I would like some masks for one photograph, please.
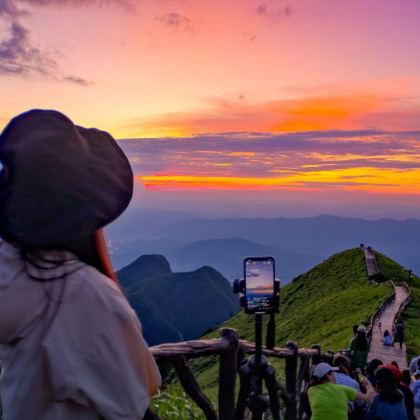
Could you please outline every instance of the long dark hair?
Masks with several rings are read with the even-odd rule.
[[[394,380],[394,376],[390,370],[386,368],[381,368],[377,370],[375,375],[376,379],[376,385],[379,391],[379,395],[388,402],[392,404],[401,402],[403,399],[403,394],[398,390]]]
[[[40,264],[39,268],[47,269],[51,269],[61,265],[65,264],[66,260],[56,261],[51,266],[51,261],[42,256],[46,251],[55,250],[62,250],[69,251],[75,255],[79,260],[93,267],[116,283],[119,284],[112,267],[112,264],[109,257],[102,229],[100,229],[86,237],[77,239],[71,243],[64,245],[52,245],[49,247],[39,247],[29,246],[25,244],[14,244],[20,249],[21,255],[25,262],[34,265]],[[42,264],[47,262],[47,266]]]
[[[355,340],[355,346],[356,350],[359,350],[364,351],[368,350],[368,340],[366,336],[366,332],[364,331],[358,331]]]
[[[87,238],[70,245],[68,250],[74,253],[79,259],[87,264],[92,266],[118,284],[118,281],[115,275],[109,256],[104,236],[102,229],[99,229]]]
[[[402,372],[401,383],[402,383],[408,386],[411,382],[412,381],[411,378],[409,371],[409,369],[403,369]]]
[[[376,382],[375,372],[378,367],[383,364],[383,361],[379,359],[372,359],[367,365],[365,370],[366,372],[366,376],[373,386],[375,386]]]

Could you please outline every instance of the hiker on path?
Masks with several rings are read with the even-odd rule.
[[[333,366],[339,369],[335,373],[336,383],[339,385],[344,385],[354,389],[358,392],[361,392],[360,386],[358,382],[350,376],[350,361],[345,355],[339,355],[334,358]],[[348,401],[348,404],[351,410],[349,414],[349,419],[354,420],[363,419],[363,405],[360,404],[356,405],[354,401]]]
[[[402,382],[402,373],[399,368],[396,362],[394,360],[391,364],[387,364],[380,367],[380,368],[384,367],[390,370],[393,376],[395,384],[402,393],[404,397],[404,402],[407,414],[408,420],[417,420],[414,411],[414,397],[412,392],[406,384]]]
[[[383,339],[381,340],[384,346],[392,346],[393,344],[393,339],[391,335],[388,330],[385,330],[383,335]]]
[[[400,343],[400,348],[402,348],[404,340],[404,325],[402,321],[400,321],[396,324],[395,328],[395,332],[394,339],[392,345],[393,347],[396,341]]]
[[[366,372],[366,376],[368,380],[372,386],[375,386],[376,380],[375,376],[375,372],[380,365],[383,365],[383,361],[379,359],[372,359],[367,365],[365,370]]]
[[[375,387],[378,394],[374,398],[367,410],[366,415],[366,420],[408,420],[402,392],[398,390],[395,384],[393,375],[389,369],[385,367],[377,369],[376,376],[376,385]]]
[[[414,397],[414,401],[415,407],[420,409],[420,368],[419,368],[415,371],[414,375],[415,381],[410,384],[410,388],[413,393]]]
[[[161,381],[158,369],[143,337],[140,322],[121,291],[111,266],[101,228],[117,218],[127,207],[132,197],[133,175],[128,160],[112,137],[106,132],[76,126],[64,115],[55,111],[32,110],[16,117],[7,125],[0,137],[0,161],[3,167],[0,173],[0,235],[3,239],[0,243],[0,358],[3,364],[0,392],[4,420],[91,420],[150,419],[152,415],[148,410],[151,396],[157,392]]]
[[[354,324],[352,328],[353,336],[354,337],[358,336],[357,335],[357,332],[359,325],[355,324],[355,326]]]
[[[357,330],[357,334],[350,342],[350,355],[352,363],[354,369],[360,368],[363,372],[367,363],[368,354],[370,349],[370,341],[366,335],[366,328],[362,325],[360,325]]]
[[[409,368],[409,374],[413,376],[417,370],[420,370],[420,356],[418,356],[414,358],[410,361]]]
[[[346,386],[336,384],[335,372],[339,368],[333,367],[326,363],[321,363],[315,366],[312,376],[312,381],[308,392],[308,396],[312,413],[311,420],[348,420],[348,401],[370,401],[371,396],[360,393],[356,389]]]

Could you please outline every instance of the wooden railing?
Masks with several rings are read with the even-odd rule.
[[[163,362],[172,364],[179,380],[187,395],[199,406],[207,420],[233,420],[235,415],[236,399],[236,381],[239,367],[246,355],[255,352],[255,344],[244,340],[239,340],[237,331],[232,329],[221,329],[220,338],[205,340],[198,340],[164,344],[150,348],[158,364]],[[263,349],[262,354],[270,358],[285,359],[285,384],[278,383],[278,393],[283,402],[285,420],[295,420],[303,418],[303,408],[301,400],[309,382],[312,366],[322,361],[332,362],[335,353],[330,351],[325,353],[321,353],[321,347],[317,345],[310,349],[299,349],[296,343],[289,341],[285,348]],[[187,363],[188,360],[211,355],[219,356],[219,379],[218,402],[217,410],[201,389]]]
[[[375,324],[377,320],[382,314],[387,307],[395,301],[396,295],[395,284],[391,279],[390,283],[392,287],[392,292],[387,296],[383,300],[380,305],[372,316],[369,325],[367,329],[367,335],[371,336]],[[408,292],[408,296],[402,301],[398,310],[394,317],[392,329],[395,334],[395,325],[401,318],[402,313],[403,313],[411,302],[411,290],[408,285],[404,281],[398,285],[405,288]]]
[[[372,316],[368,327],[367,330],[367,337],[371,337],[374,326],[377,320],[382,314],[388,306],[394,302],[396,295],[395,289],[395,285],[391,280],[390,282],[392,287],[392,291],[383,299],[381,303],[378,307],[375,312]]]
[[[399,285],[406,289],[408,293],[408,295],[401,303],[398,312],[396,313],[394,317],[392,329],[395,334],[396,327],[394,326],[396,325],[398,321],[400,321],[402,317],[401,316],[403,312],[404,312],[411,302],[412,298],[411,293],[412,295],[411,290],[407,283],[403,282]]]

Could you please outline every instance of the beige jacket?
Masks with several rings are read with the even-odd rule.
[[[88,420],[102,418],[111,420],[141,419],[150,402],[150,396],[156,393],[161,381],[157,366],[142,336],[141,326],[134,312],[118,288],[112,281],[93,268],[81,262],[68,252],[50,252],[44,256],[53,261],[42,268],[24,263],[17,249],[5,242],[0,242],[0,359],[3,367],[0,382],[0,394],[4,420]],[[67,259],[65,264],[57,268],[54,261]],[[63,277],[57,280],[50,280],[55,277]]]

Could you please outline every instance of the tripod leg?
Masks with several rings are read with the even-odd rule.
[[[262,414],[258,413],[253,413],[252,416],[252,420],[262,420]]]
[[[237,404],[235,412],[235,420],[243,420],[244,415],[246,406],[246,400],[248,396],[250,388],[249,383],[249,379],[245,373],[244,372],[240,372],[240,388],[238,396]]]
[[[281,420],[280,413],[280,405],[278,393],[278,387],[275,375],[275,370],[272,366],[268,366],[264,373],[264,379],[268,390],[270,402],[270,407],[272,414],[274,420]]]

